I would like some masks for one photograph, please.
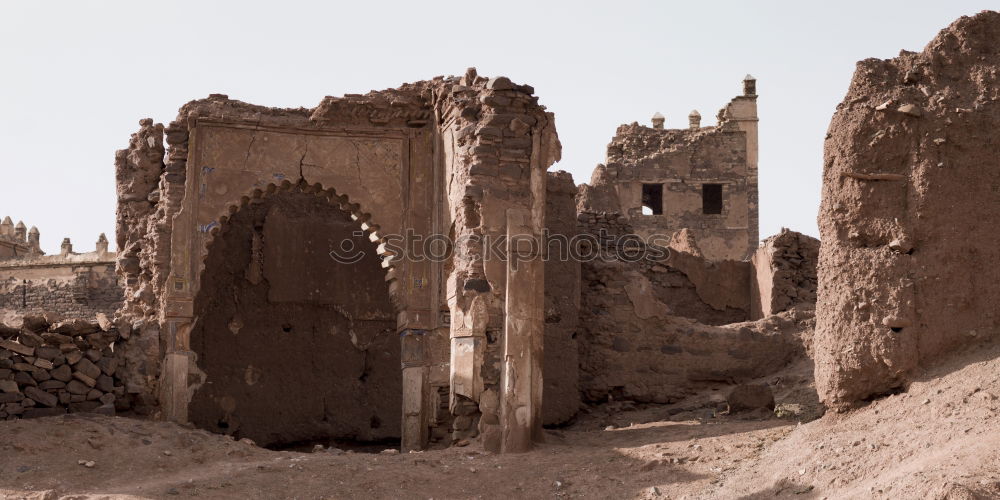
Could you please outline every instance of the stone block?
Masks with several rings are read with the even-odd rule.
[[[25,395],[41,405],[49,407],[55,407],[58,403],[58,399],[56,395],[47,392],[35,387],[27,387],[25,390]]]
[[[96,387],[96,379],[92,378],[85,374],[78,371],[74,371],[73,374],[73,378],[83,383],[89,387]]]
[[[54,390],[61,389],[65,388],[65,383],[61,381],[57,380],[49,380],[39,383],[39,388],[45,390]]]
[[[10,340],[4,339],[0,339],[0,349],[6,349],[12,352],[25,356],[33,356],[35,351],[34,347],[30,347]]]
[[[765,384],[741,384],[733,389],[726,398],[729,405],[730,412],[735,413],[754,410],[763,408],[773,411],[775,404],[773,393],[769,386]]]
[[[75,364],[75,370],[85,375],[91,379],[96,379],[101,373],[101,369],[88,358],[79,360],[81,361]]]
[[[100,359],[97,363],[98,366],[105,375],[111,376],[115,373],[118,366],[118,360],[113,357],[109,357],[105,356]]]
[[[72,368],[68,365],[64,364],[53,369],[50,373],[53,378],[60,381],[65,382],[69,382],[72,378]]]
[[[112,392],[114,390],[114,386],[112,377],[105,375],[101,375],[96,379],[96,383],[95,387],[99,390],[106,393]]]
[[[37,386],[37,382],[28,372],[21,371],[14,373],[14,381],[18,383],[21,387],[28,386]]]
[[[77,395],[86,395],[90,391],[90,387],[83,383],[78,380],[71,380],[66,384],[66,389],[70,394]]]
[[[44,346],[36,348],[35,355],[40,358],[52,361],[53,360],[60,356],[61,352],[58,348],[49,346]]]
[[[9,393],[13,393],[20,392],[17,383],[12,380],[0,380],[0,392]]]
[[[0,393],[0,404],[5,403],[15,403],[23,400],[24,396],[21,392],[6,392],[4,393]]]

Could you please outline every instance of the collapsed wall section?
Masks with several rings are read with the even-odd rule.
[[[616,213],[579,213],[580,229],[601,252],[583,261],[579,331],[580,385],[583,401],[593,403],[623,399],[647,403],[671,403],[704,389],[736,383],[778,371],[804,353],[800,333],[813,318],[810,310],[796,310],[755,323],[745,323],[750,314],[751,290],[755,286],[749,261],[710,261],[699,255],[699,249],[690,238],[678,237],[668,242],[669,247],[646,247],[638,254],[631,253],[623,236],[633,234],[627,219]]]
[[[817,275],[817,264],[820,241],[804,234],[782,228],[782,232],[764,240],[751,259],[752,270],[754,277],[751,292],[751,318],[758,319],[788,310],[798,305],[811,306],[816,303]]]
[[[1000,51],[1000,13],[985,11],[975,16],[961,18],[939,33],[920,53],[903,51],[891,60],[868,59],[858,63],[849,91],[832,118],[825,146],[822,203],[819,218],[821,236],[816,341],[817,388],[825,403],[838,409],[852,406],[867,398],[905,387],[920,369],[950,351],[995,336],[1000,323],[994,308],[1000,295],[1000,237],[991,224],[1000,210],[999,144],[994,135],[1000,124]]]

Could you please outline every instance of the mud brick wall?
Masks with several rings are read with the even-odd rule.
[[[0,324],[0,419],[29,418],[62,414],[69,412],[94,412],[113,415],[118,411],[128,411],[131,405],[118,369],[121,361],[112,346],[118,344],[123,337],[102,314],[100,321],[73,319],[52,322],[44,317],[29,315],[12,324]]]
[[[542,415],[544,424],[551,425],[564,423],[573,417],[580,408],[578,336],[581,276],[581,263],[562,251],[566,249],[553,244],[549,246],[545,264],[545,325],[544,348],[544,393]],[[550,239],[559,237],[560,242],[567,242],[577,234],[575,203],[576,187],[570,174],[564,171],[548,172],[546,190],[546,226]]]
[[[616,212],[582,212],[577,215],[579,231],[592,236],[591,241],[601,242],[603,257],[586,260],[583,264],[583,278],[582,293],[601,293],[602,288],[590,289],[591,281],[599,279],[600,271],[610,266],[639,279],[649,282],[650,290],[657,298],[664,314],[692,319],[705,324],[719,325],[748,320],[750,307],[750,264],[742,261],[710,261],[698,255],[676,250],[665,246],[657,250],[658,256],[649,255],[633,262],[619,259],[612,247],[622,236],[634,234],[632,226],[627,218]]]
[[[796,336],[798,318],[788,313],[770,317],[760,323],[738,323],[722,326],[712,326],[668,314],[666,305],[659,300],[651,281],[639,272],[617,263],[597,262],[584,268],[579,337],[581,371],[580,386],[584,400],[588,402],[606,401],[608,397],[644,402],[669,403],[716,384],[737,382],[779,370],[802,352],[801,342]]]
[[[825,143],[822,202],[818,219],[821,237],[816,342],[816,386],[824,403],[839,409],[861,404],[870,397],[905,388],[917,376],[950,352],[994,338],[1000,331],[1000,316],[995,312],[1000,293],[1000,237],[994,222],[1000,209],[1000,169],[996,168],[1000,150],[996,132],[1000,126],[1000,51],[1000,13],[985,11],[973,17],[963,17],[942,31],[919,53],[903,51],[893,60],[867,59],[859,62],[845,100],[837,106]]]
[[[98,312],[113,317],[123,300],[123,290],[115,273],[115,264],[111,262],[37,266],[0,266],[0,318],[13,317],[29,314],[55,313],[67,317],[93,318]]]
[[[760,322],[749,323],[752,290],[756,287],[751,262],[729,260],[715,261],[704,258],[693,242],[678,237],[666,242],[667,246],[634,261],[620,258],[620,254],[612,251],[618,236],[632,234],[632,227],[627,217],[615,212],[580,212],[577,228],[605,251],[599,258],[587,259],[582,262],[579,331],[580,387],[583,400],[590,403],[616,399],[662,403],[672,402],[705,388],[764,375],[780,369],[803,352],[802,342],[795,332],[813,317],[808,310],[797,310],[770,317]],[[785,235],[779,248],[790,246]]]

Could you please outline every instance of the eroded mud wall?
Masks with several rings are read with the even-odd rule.
[[[571,419],[580,408],[579,375],[578,335],[581,279],[581,263],[569,254],[568,242],[577,234],[575,203],[576,187],[570,174],[563,171],[547,172],[546,195],[546,227],[549,232],[550,242],[545,263],[545,290],[544,385],[542,415],[544,425],[562,424]]]
[[[192,333],[192,346],[206,379],[191,401],[191,421],[199,427],[251,438],[263,446],[329,437],[365,441],[400,437],[401,387],[399,341],[395,333],[395,318],[384,277],[374,245],[361,236],[358,224],[323,198],[293,190],[251,204],[234,215],[210,247],[202,289],[195,306],[199,320]],[[338,263],[328,254],[347,239],[366,254],[355,263]]]
[[[850,89],[834,115],[825,146],[823,197],[819,220],[821,235],[816,341],[817,389],[826,404],[842,408],[905,385],[919,369],[954,349],[996,335],[999,319],[995,311],[1000,293],[1000,237],[995,222],[1000,212],[1000,143],[995,135],[1000,125],[1000,13],[986,11],[974,17],[963,17],[941,32],[921,53],[903,52],[892,60],[867,59],[858,64]]]

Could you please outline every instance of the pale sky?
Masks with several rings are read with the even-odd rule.
[[[55,254],[63,237],[71,237],[76,251],[91,251],[99,233],[106,232],[114,247],[115,209],[114,151],[124,147],[144,116],[168,124],[183,103],[215,92],[255,104],[284,107],[314,107],[325,96],[387,88],[440,75],[460,75],[471,65],[487,76],[503,75],[534,86],[542,104],[555,113],[564,159],[552,168],[570,171],[578,184],[588,180],[619,123],[646,122],[657,110],[667,116],[667,128],[685,127],[690,110],[700,110],[704,125],[713,125],[716,111],[741,91],[741,79],[749,72],[759,80],[761,238],[787,227],[817,236],[815,219],[819,202],[823,140],[833,111],[846,92],[857,60],[871,57],[891,58],[902,49],[918,51],[955,18],[998,6],[996,1],[846,1],[817,3],[797,1],[685,2],[580,1],[435,2],[430,0],[348,2],[248,1],[74,1],[56,2],[20,0],[0,3],[0,213],[40,228],[43,250]]]

